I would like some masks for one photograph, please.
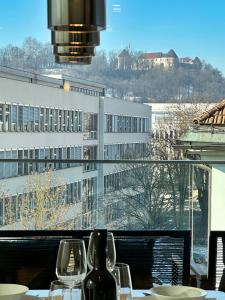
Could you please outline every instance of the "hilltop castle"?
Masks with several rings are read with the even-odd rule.
[[[181,66],[191,68],[201,68],[202,66],[201,60],[197,56],[193,59],[189,58],[190,57],[179,58],[173,49],[170,50],[166,53],[159,52],[147,53],[142,54],[138,57],[137,61],[133,61],[132,56],[130,50],[125,49],[118,55],[117,62],[117,69],[122,70],[132,69],[135,70],[148,70],[152,69],[156,67],[162,67],[166,70],[176,67]]]

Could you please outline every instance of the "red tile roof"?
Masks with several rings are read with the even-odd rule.
[[[140,58],[145,59],[150,59],[161,58],[163,56],[162,52],[156,52],[154,53],[143,53],[140,57]]]
[[[147,53],[143,53],[140,57],[140,58],[145,59],[153,59],[157,58],[166,57],[178,58],[174,50],[172,49],[170,49],[167,53],[157,52]]]
[[[222,100],[222,101],[214,106],[209,110],[203,113],[199,118],[196,118],[192,121],[196,124],[203,125],[215,125],[224,126],[225,124],[225,100]]]

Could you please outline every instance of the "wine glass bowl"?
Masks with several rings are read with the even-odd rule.
[[[111,272],[114,268],[116,261],[116,254],[114,238],[113,233],[108,232],[107,235],[107,240],[106,255],[106,259],[107,269]],[[90,270],[94,269],[93,268],[94,263],[94,259],[96,251],[94,244],[93,235],[93,233],[91,233],[89,240],[87,255],[87,263]]]
[[[61,240],[60,243],[57,257],[56,266],[56,273],[58,280],[72,287],[81,284],[86,275],[87,270],[86,255],[85,245],[83,240],[77,239],[67,239],[65,240]]]
[[[120,276],[120,299],[132,300],[133,299],[132,282],[131,278],[129,265],[124,263],[116,263],[116,268],[120,269],[119,270]]]

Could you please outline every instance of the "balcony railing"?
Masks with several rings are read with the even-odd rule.
[[[0,159],[0,230],[79,230],[90,229],[99,226],[114,230],[192,230],[193,257],[196,263],[205,263],[207,255],[207,248],[210,216],[214,213],[210,209],[212,194],[212,170],[217,169],[225,169],[225,161],[158,161],[136,160],[77,160],[33,159]],[[87,166],[96,166],[87,172]]]

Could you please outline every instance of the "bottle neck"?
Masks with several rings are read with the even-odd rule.
[[[106,256],[107,238],[107,230],[94,230],[94,243],[95,247],[94,260],[94,266],[93,266],[95,270],[103,270],[107,269],[106,264]]]

